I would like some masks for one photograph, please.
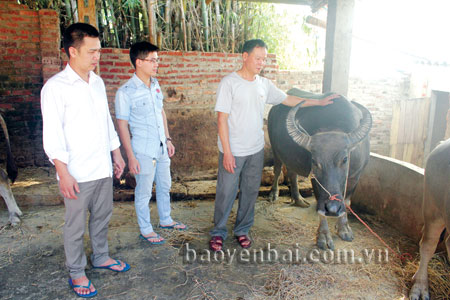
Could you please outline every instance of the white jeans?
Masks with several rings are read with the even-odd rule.
[[[156,185],[156,198],[160,225],[170,225],[173,221],[170,215],[171,214],[170,197],[171,180],[170,169],[170,159],[168,156],[167,151],[161,151],[158,156],[154,158],[140,154],[136,154],[136,157],[140,165],[140,173],[136,175],[135,202],[135,206],[138,224],[142,235],[147,235],[154,231],[150,219],[150,213],[149,202],[152,196],[153,181]],[[155,165],[153,162],[155,159]]]

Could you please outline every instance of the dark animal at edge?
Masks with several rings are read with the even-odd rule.
[[[2,116],[0,114],[0,121],[3,131],[6,142],[7,160],[7,166],[6,171],[2,168],[0,168],[0,194],[5,201],[8,209],[9,215],[9,221],[13,226],[20,223],[20,217],[22,213],[16,203],[13,193],[12,193],[9,180],[14,183],[18,173],[11,151],[8,132],[6,124]]]
[[[413,278],[413,284],[409,296],[410,300],[418,300],[421,298],[424,300],[430,299],[428,287],[428,274],[427,270],[428,264],[435,251],[441,235],[445,228],[448,234],[450,231],[450,138],[435,148],[430,154],[426,162],[424,182],[424,191],[422,207],[422,212],[424,220],[424,224],[420,246],[420,262],[419,267]],[[448,258],[450,262],[450,236],[447,235],[445,242]]]
[[[323,107],[319,106],[302,108],[298,105],[292,108],[281,104],[271,108],[268,119],[268,131],[274,158],[274,171],[275,175],[269,200],[276,201],[278,197],[278,178],[281,171],[282,163],[286,166],[290,183],[291,198],[297,206],[308,207],[309,203],[299,195],[297,180],[297,174],[306,177],[311,173],[315,177],[312,181],[314,193],[317,201],[317,211],[320,217],[320,225],[318,231],[317,244],[320,249],[334,249],[334,244],[328,226],[326,216],[339,217],[337,224],[338,235],[344,240],[353,241],[353,233],[348,224],[345,204],[350,205],[350,198],[355,189],[361,174],[368,162],[370,153],[369,134],[372,123],[371,113],[363,106],[355,102],[351,102],[342,96],[335,99],[332,104]],[[320,99],[329,95],[317,95],[292,88],[287,94],[303,97]]]

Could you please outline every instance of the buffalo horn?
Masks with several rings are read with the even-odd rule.
[[[288,114],[286,124],[288,133],[291,138],[300,146],[310,151],[310,147],[311,137],[301,125],[297,124],[295,117],[298,110],[301,106],[301,104],[299,104],[292,108],[291,108]]]
[[[370,113],[365,107],[360,104],[356,102],[352,101],[352,104],[356,106],[362,113],[363,116],[361,121],[360,122],[360,126],[353,131],[348,134],[348,140],[350,145],[353,146],[360,142],[361,141],[367,136],[371,129],[372,123],[372,118]]]

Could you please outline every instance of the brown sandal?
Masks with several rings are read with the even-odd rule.
[[[215,252],[221,251],[222,250],[223,242],[223,238],[220,236],[213,236],[210,241],[209,244],[211,250]]]
[[[239,236],[236,236],[236,238],[241,247],[245,249],[250,247],[251,245],[251,241],[248,237],[247,235],[243,235]]]

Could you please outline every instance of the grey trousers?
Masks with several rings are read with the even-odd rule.
[[[239,203],[236,220],[234,228],[234,236],[247,235],[254,221],[254,208],[256,200],[258,196],[261,179],[264,160],[264,149],[252,155],[241,157],[235,157],[236,166],[234,174],[227,172],[223,166],[223,154],[219,153],[219,163],[214,214],[214,228],[210,231],[211,236],[221,236],[224,240],[227,236],[227,230],[226,226],[228,218],[237,195],[239,188]]]
[[[87,261],[84,249],[83,237],[84,237],[87,214],[88,209],[90,213],[88,227],[93,253],[91,257],[91,261],[93,265],[98,266],[103,264],[109,259],[108,250],[107,234],[109,221],[112,214],[113,204],[113,196],[112,179],[111,177],[88,182],[79,183],[80,193],[76,195],[78,199],[70,199],[64,198],[65,207],[64,244],[66,259],[66,264],[71,278],[76,279],[85,276],[85,268]]]

